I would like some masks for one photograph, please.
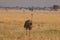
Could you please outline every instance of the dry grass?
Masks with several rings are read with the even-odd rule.
[[[36,10],[32,11],[26,10],[20,10],[12,9],[8,9],[8,11],[3,9],[0,9],[0,40],[30,40],[28,39],[33,40],[60,40],[60,9],[59,11],[55,11],[41,10]],[[33,20],[33,27],[32,25],[33,29],[31,31],[30,36],[29,38],[29,33],[27,36],[24,28],[23,26],[25,21],[25,20],[30,19],[31,19],[31,15],[33,12],[33,17],[32,22]]]

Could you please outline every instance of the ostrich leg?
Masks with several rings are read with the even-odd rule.
[[[30,29],[29,32],[28,36],[29,40],[30,40]]]
[[[27,34],[27,28],[26,30],[26,36]]]

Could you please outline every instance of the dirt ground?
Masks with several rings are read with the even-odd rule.
[[[33,11],[22,9],[23,10],[15,9],[10,9],[6,10],[4,9],[0,9],[0,40],[60,40],[60,10],[56,11],[40,10],[33,10]],[[29,34],[29,30],[27,30],[27,36],[26,34],[26,30],[24,28],[24,23],[27,19],[31,19],[33,23],[32,28],[32,30],[30,32],[30,37]],[[33,14],[33,18],[32,15],[31,14]],[[32,20],[31,18],[32,16]]]

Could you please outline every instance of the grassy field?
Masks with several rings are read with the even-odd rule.
[[[0,9],[0,40],[60,40],[60,10],[56,11],[40,10],[33,10],[33,11],[22,9],[23,10],[15,9],[10,9],[6,10],[4,9]],[[25,20],[30,19],[31,19],[31,14],[33,14],[32,20],[33,22],[32,29],[29,37],[29,32],[28,34],[29,30],[28,33],[27,31],[28,35],[26,35],[26,30],[24,28],[24,24]]]

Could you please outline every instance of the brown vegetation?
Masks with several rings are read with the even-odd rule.
[[[60,40],[60,10],[56,11],[40,10],[33,10],[33,11],[22,9],[23,10],[15,9],[10,9],[6,10],[4,9],[0,9],[0,40],[30,40],[28,39],[33,40]],[[26,37],[26,33],[24,27],[23,28],[25,20],[30,19],[31,19],[31,14],[33,14],[32,22],[33,20],[33,26],[31,27],[33,27],[31,31],[30,38],[28,34]]]

